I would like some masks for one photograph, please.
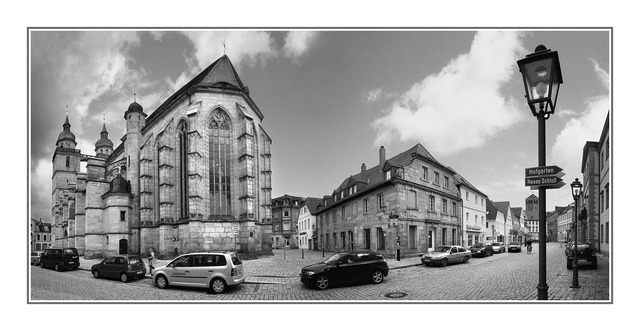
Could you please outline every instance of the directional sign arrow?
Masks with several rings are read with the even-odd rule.
[[[557,189],[562,187],[566,185],[565,184],[564,182],[559,182],[561,183],[549,186],[531,186],[530,189],[533,190],[539,190],[540,188],[551,189]]]
[[[525,176],[526,178],[533,177],[546,176],[550,176],[554,175],[562,177],[565,174],[561,172],[563,169],[557,166],[553,165],[551,166],[546,166],[531,168],[526,168],[525,171]]]
[[[525,178],[525,186],[551,186],[562,183],[562,179],[560,177],[554,176],[543,176],[541,177]]]

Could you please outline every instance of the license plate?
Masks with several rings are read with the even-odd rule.
[[[69,262],[69,264],[74,264],[74,262]]]
[[[142,274],[142,271],[138,271],[140,272],[137,272],[137,274]]]

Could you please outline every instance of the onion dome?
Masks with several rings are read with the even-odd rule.
[[[143,112],[143,107],[135,101],[129,105],[128,110],[125,112],[124,116],[126,120],[128,116],[131,113],[139,113],[143,115],[144,117],[148,116]]]
[[[103,126],[100,139],[97,140],[95,144],[95,151],[97,155],[102,154],[104,154],[109,155],[110,153],[113,149],[113,143],[108,137],[108,133],[106,129],[106,125],[104,123]]]
[[[110,184],[110,188],[109,193],[119,193],[130,194],[131,191],[129,182],[119,175],[113,179]]]
[[[63,147],[67,147],[74,148],[76,144],[77,144],[75,140],[75,136],[70,130],[70,125],[69,120],[67,115],[65,119],[65,123],[63,125],[63,131],[59,134],[58,139],[55,146],[62,147],[62,143],[67,142],[72,144],[74,145],[65,144],[67,145]]]

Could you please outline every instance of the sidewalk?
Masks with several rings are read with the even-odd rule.
[[[325,251],[323,256],[322,251],[312,251],[297,249],[278,249],[273,251],[274,255],[268,256],[253,260],[242,260],[243,271],[246,276],[245,283],[268,284],[279,283],[283,282],[282,278],[293,278],[298,277],[303,267],[311,264],[318,263],[322,261],[334,253]],[[407,258],[402,258],[399,262],[394,259],[387,258],[387,262],[391,270],[404,268],[422,265],[420,257],[411,257]],[[85,259],[81,256],[79,269],[83,270],[90,271],[92,265],[100,263],[103,259]],[[164,266],[172,260],[157,260],[154,264],[155,267]],[[150,278],[148,271],[145,277]],[[147,260],[143,259],[146,266]]]

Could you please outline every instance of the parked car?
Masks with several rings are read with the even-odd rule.
[[[578,243],[577,248],[577,262],[584,261],[589,262],[594,269],[598,268],[597,267],[597,260],[596,251],[593,245],[589,242],[585,243]],[[570,242],[565,250],[565,253],[567,261],[567,269],[573,269],[574,250],[574,246],[575,242]]]
[[[43,253],[43,251],[32,251],[31,254],[30,261],[31,265],[40,265],[40,258]]]
[[[57,271],[68,269],[75,270],[79,267],[79,256],[76,248],[50,248],[46,249],[40,257],[40,263],[41,267],[45,268],[49,268],[53,267]]]
[[[493,254],[493,250],[491,244],[477,243],[472,246],[468,249],[472,252],[472,257],[481,257],[492,256]]]
[[[504,243],[502,242],[493,242],[492,244],[493,252],[496,253],[501,253],[506,251],[506,248]]]
[[[515,242],[510,242],[508,246],[508,251],[511,252],[521,252],[522,248],[522,244],[520,242],[514,241]]]
[[[131,279],[138,278],[144,278],[146,271],[146,267],[142,259],[138,256],[119,255],[106,258],[100,263],[96,264],[91,267],[91,272],[95,278],[105,277],[106,278],[117,278],[124,282],[126,282]]]
[[[354,252],[344,252],[334,254],[321,262],[303,267],[300,274],[300,281],[308,287],[314,287],[320,290],[324,290],[331,285],[340,284],[344,284],[369,281],[375,284],[381,283],[388,274],[389,268],[384,256],[378,253],[367,251],[358,251]]]
[[[241,259],[233,252],[202,252],[200,253],[190,253],[179,256],[166,265],[155,268],[152,273],[152,279],[160,289],[164,289],[170,286],[175,286],[208,288],[216,294],[225,292],[229,286],[236,286],[244,282],[245,278]]]
[[[434,265],[446,266],[450,263],[460,262],[464,263],[468,262],[472,255],[472,252],[460,246],[438,246],[434,251],[424,254],[421,258],[422,263],[428,266]]]

